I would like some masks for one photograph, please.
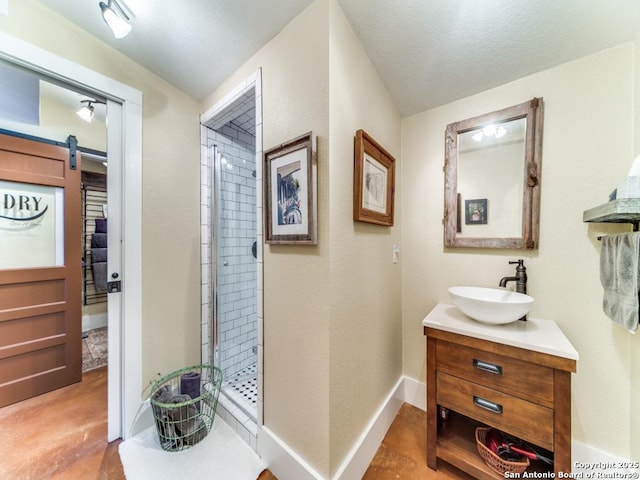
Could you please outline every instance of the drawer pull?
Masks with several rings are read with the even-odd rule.
[[[478,369],[487,372],[498,375],[502,375],[502,367],[498,365],[476,359],[473,359],[473,366]]]
[[[498,414],[502,414],[503,410],[502,405],[496,403],[482,398],[480,397],[474,396],[473,399],[474,404],[477,406]]]

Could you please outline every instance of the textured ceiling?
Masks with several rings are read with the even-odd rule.
[[[465,97],[571,60],[638,38],[640,31],[640,0],[338,0],[403,117]],[[114,40],[101,18],[97,0],[38,0],[197,99],[202,99],[273,37],[289,22],[310,4],[313,0],[192,0],[180,2],[168,0],[122,0],[132,16],[133,32],[123,40]]]
[[[636,38],[640,32],[640,2],[636,0],[365,0],[340,0],[341,4],[360,40],[403,116],[423,111],[504,84],[522,77]]]
[[[130,34],[122,39],[116,41],[102,18],[98,0],[38,0],[43,4],[57,12],[198,100],[202,99],[212,91],[274,36],[314,0],[117,0],[129,14],[133,28]]]

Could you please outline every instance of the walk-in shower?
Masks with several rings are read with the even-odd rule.
[[[209,149],[212,166],[212,207],[213,230],[212,234],[214,311],[212,361],[222,370],[224,379],[223,392],[228,396],[255,421],[257,400],[256,370],[257,334],[257,263],[252,251],[256,240],[256,201],[255,156],[253,145],[245,142],[253,138],[234,121],[217,131],[211,131]]]
[[[255,87],[245,92],[211,118],[203,122],[202,137],[203,157],[203,199],[203,241],[203,361],[219,367],[223,373],[223,384],[220,399],[221,413],[226,420],[243,426],[254,438],[258,414],[258,276],[262,273],[258,263],[261,223],[258,218],[256,147],[256,108]]]

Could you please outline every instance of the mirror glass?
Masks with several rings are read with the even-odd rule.
[[[536,98],[531,101],[505,109],[451,124],[447,127],[445,171],[445,247],[519,248],[530,249],[537,248],[539,216],[539,177],[541,130],[541,111],[542,99]]]

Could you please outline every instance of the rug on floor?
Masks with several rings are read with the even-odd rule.
[[[82,367],[83,373],[101,367],[106,366],[108,362],[108,332],[107,327],[101,327],[103,328],[92,329],[83,333],[82,350]]]
[[[162,450],[154,426],[119,444],[119,453],[127,480],[171,480],[191,478],[213,478],[221,480],[255,480],[266,467],[257,455],[223,419],[216,417],[210,432],[204,440],[192,447],[182,451],[170,452]]]

